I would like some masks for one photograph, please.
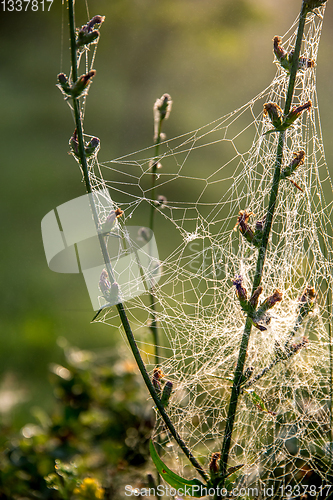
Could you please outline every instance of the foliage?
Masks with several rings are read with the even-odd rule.
[[[148,445],[153,425],[153,415],[150,409],[145,405],[140,383],[134,366],[130,362],[117,360],[116,353],[102,358],[91,352],[81,350],[65,345],[65,362],[63,366],[55,364],[50,366],[52,384],[58,405],[50,417],[41,410],[35,411],[36,422],[25,425],[21,430],[20,435],[7,435],[8,431],[3,428],[1,437],[2,447],[2,456],[0,464],[0,498],[70,500],[117,498],[116,491],[122,481],[122,477],[130,476],[134,467],[144,467],[149,454]]]

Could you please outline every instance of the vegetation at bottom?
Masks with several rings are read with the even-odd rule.
[[[144,479],[147,475],[147,463],[149,455],[149,443],[154,423],[154,414],[143,390],[139,377],[132,361],[120,360],[118,352],[107,358],[65,344],[64,349],[64,364],[50,364],[50,377],[56,401],[54,411],[49,415],[44,410],[35,408],[33,418],[18,433],[9,427],[2,427],[0,437],[0,499],[24,500],[29,499],[72,500],[116,499],[123,498],[125,484],[144,485]]]

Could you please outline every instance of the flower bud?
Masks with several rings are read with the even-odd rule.
[[[291,69],[293,61],[294,54],[294,50],[291,50],[288,54],[281,44],[281,37],[275,36],[273,40],[274,44],[273,47],[274,53],[278,61],[283,68],[289,73]],[[299,57],[298,68],[300,70],[305,70],[309,68],[313,68],[315,65],[314,60],[302,56]]]
[[[252,214],[254,213],[245,211],[240,211],[239,214],[237,221],[237,225],[239,225],[239,227],[241,234],[245,237],[248,242],[252,243],[254,236],[253,230],[251,228],[248,224],[249,219]]]
[[[221,455],[218,451],[217,453],[213,453],[211,457],[211,461],[209,465],[209,468],[210,472],[213,476],[219,473],[219,461],[221,457]]]
[[[296,153],[293,153],[294,157],[290,164],[282,170],[280,175],[280,179],[285,179],[294,173],[298,167],[304,164],[305,154],[305,152],[301,150]]]
[[[270,316],[265,313],[279,302],[281,302],[282,298],[282,294],[279,290],[275,290],[275,292],[264,300],[264,301],[258,308],[255,313],[254,324],[257,328],[262,331],[267,330],[265,326],[257,324],[260,321],[264,321],[267,325],[270,321]]]
[[[164,386],[161,398],[161,402],[162,404],[165,408],[168,406],[170,398],[173,388],[173,384],[171,381],[167,381]]]
[[[169,116],[171,111],[172,105],[172,100],[170,95],[166,93],[162,95],[162,97],[156,100],[154,106],[154,110],[155,118],[158,117],[158,120],[168,119]]]
[[[109,280],[107,271],[104,268],[100,276],[99,285],[100,290],[105,298],[108,300],[109,300],[109,293],[111,289],[111,285]]]
[[[266,217],[263,217],[263,219],[258,221],[256,221],[255,226],[254,238],[253,238],[252,242],[256,247],[260,247],[261,245],[263,234],[265,223]]]
[[[87,45],[96,41],[99,37],[99,31],[93,29],[95,25],[102,24],[105,18],[104,16],[96,15],[85,25],[82,26],[78,32],[76,44],[77,48]]]
[[[300,117],[304,110],[310,110],[312,105],[312,103],[309,99],[305,104],[298,106],[293,107],[292,109],[285,118],[282,125],[282,130],[284,130],[290,126],[297,119]]]
[[[168,119],[171,111],[172,105],[172,100],[170,95],[166,93],[162,95],[162,97],[156,100],[153,108],[154,116],[154,141],[158,143],[161,139],[161,124],[164,119]]]
[[[301,70],[305,70],[309,68],[313,68],[315,66],[315,62],[311,59],[304,56],[300,56],[302,57],[299,57],[298,69]],[[294,54],[294,50],[291,50],[289,53],[289,59],[290,63],[292,63],[292,59]]]
[[[167,198],[165,196],[161,195],[160,194],[157,198],[157,200],[155,202],[156,207],[158,207],[162,209],[165,208],[165,207],[167,203]]]
[[[95,41],[99,38],[99,32],[96,30],[89,32],[91,33],[86,33],[80,30],[78,34],[76,45],[77,47],[78,48],[82,46],[87,45]]]
[[[279,130],[282,124],[282,119],[283,113],[280,107],[275,103],[270,102],[264,104],[264,116],[268,115],[274,127]]]
[[[160,368],[154,368],[152,380],[152,383],[159,398],[162,392],[160,380],[165,376]]]
[[[69,141],[69,144],[71,148],[71,153],[78,158],[79,158],[79,150],[77,136],[77,129],[75,128],[74,132]]]
[[[114,281],[111,285],[109,279],[109,277],[107,271],[104,268],[100,276],[99,285],[100,290],[107,301],[114,304],[118,302],[119,300],[119,287],[118,283]]]
[[[278,36],[275,36],[273,40],[274,44],[273,45],[273,50],[276,57],[278,61],[285,70],[289,72],[290,70],[290,63],[288,58],[288,54],[281,44],[282,39]]]
[[[105,16],[95,15],[87,24],[87,31],[90,32],[97,24],[101,25],[104,21],[105,20]]]
[[[101,226],[101,232],[103,233],[107,233],[111,232],[115,225],[116,219],[122,216],[124,212],[119,208],[115,209],[117,210],[112,210],[107,217],[105,221]]]
[[[100,140],[96,137],[94,137],[86,144],[85,149],[86,157],[88,158],[97,154],[100,148]]]
[[[233,282],[233,284],[236,288],[236,295],[238,299],[243,310],[247,312],[248,308],[247,293],[246,289],[242,286],[243,279],[241,275],[237,275],[239,276],[236,276]]]
[[[67,76],[63,73],[61,73],[57,76],[60,87],[59,86],[57,87],[61,88],[66,95],[71,95],[71,89]]]
[[[90,70],[87,74],[83,75],[80,76],[74,85],[71,90],[71,94],[73,98],[77,98],[81,96],[82,94],[87,88],[91,82],[91,79],[95,76],[96,72],[95,70]]]
[[[259,286],[254,292],[252,296],[249,300],[249,303],[254,309],[257,305],[259,297],[263,290],[263,287],[261,286]]]
[[[254,367],[251,366],[247,368],[246,369],[244,372],[244,376],[247,381],[252,375],[254,371]]]
[[[268,309],[272,308],[275,304],[281,301],[282,301],[282,292],[278,290],[276,290],[273,294],[266,299],[264,303],[268,304],[267,305],[267,309]]]
[[[308,314],[312,312],[315,305],[317,299],[317,295],[318,295],[314,288],[310,287],[306,287],[303,292],[301,296],[300,298],[299,296],[299,315],[301,318],[302,321]]]

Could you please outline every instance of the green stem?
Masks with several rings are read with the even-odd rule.
[[[161,138],[162,119],[160,119],[158,131],[157,136],[155,142],[155,157],[154,162],[152,168],[152,188],[151,195],[152,203],[150,211],[150,229],[153,233],[154,227],[154,216],[156,211],[156,207],[154,206],[155,196],[155,188],[157,165],[158,162],[159,146]],[[153,294],[149,292],[150,300],[151,322],[150,329],[152,333],[153,337],[153,341],[155,348],[155,365],[158,366],[159,364],[159,339],[157,322],[156,311],[155,298]]]
[[[255,308],[251,308],[248,313],[241,342],[231,395],[229,405],[220,462],[220,472],[222,476],[226,473],[237,406],[241,385],[243,372],[252,325],[251,317],[255,311]],[[259,250],[255,274],[252,289],[252,294],[261,283],[263,271],[270,233],[276,204],[278,192],[283,154],[285,136],[285,132],[279,132],[274,174],[269,203],[261,246]],[[306,2],[303,0],[299,21],[298,30],[289,82],[284,111],[285,115],[289,112],[293,96],[300,52],[307,12]]]
[[[182,450],[199,474],[206,480],[208,480],[208,476],[182,440],[175,429],[158,396],[157,395],[146,369],[130,327],[126,313],[123,304],[118,304],[117,307],[128,341],[140,371],[152,398],[164,421],[168,429]]]
[[[208,480],[208,476],[200,464],[193,455],[179,435],[173,425],[166,411],[157,395],[152,383],[147,372],[129,323],[125,309],[122,303],[116,305],[124,329],[133,354],[145,383],[150,394],[163,419],[166,426],[182,450],[198,473],[206,480]],[[73,99],[73,104],[79,149],[80,162],[82,168],[87,192],[92,194],[92,189],[89,176],[87,161],[84,148],[82,119],[78,99]],[[69,22],[70,27],[71,49],[72,73],[74,83],[77,79],[77,57],[75,29],[74,0],[68,0]],[[110,281],[114,281],[112,269],[109,260],[109,256],[104,238],[101,234],[99,240]],[[99,223],[98,214],[92,198],[91,200],[91,206],[94,220],[97,228],[99,227]]]
[[[333,441],[333,348],[332,341],[333,343],[332,332],[332,287],[330,287],[330,283],[328,280],[327,287],[327,295],[326,299],[327,303],[328,323],[329,343],[329,347],[330,381],[330,438],[331,444]],[[333,460],[332,453],[330,453],[330,470],[332,471]]]

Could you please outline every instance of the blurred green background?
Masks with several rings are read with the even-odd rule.
[[[62,362],[63,354],[57,343],[58,337],[64,337],[73,345],[94,350],[117,349],[126,357],[127,353],[117,329],[100,324],[90,324],[93,313],[82,276],[52,273],[47,267],[41,238],[40,223],[44,215],[57,206],[85,193],[77,163],[68,153],[68,141],[74,129],[72,115],[56,86],[56,76],[61,71],[69,74],[69,44],[66,6],[55,0],[49,12],[1,12],[1,153],[2,256],[1,262],[0,411],[2,422],[18,428],[29,419],[30,409],[39,405],[50,411],[53,404],[53,394],[48,378],[48,363]],[[152,107],[156,99],[166,92],[170,93],[174,103],[171,117],[164,128],[169,138],[197,128],[229,112],[245,103],[268,85],[275,74],[272,50],[272,39],[275,34],[283,35],[297,16],[302,0],[164,0],[89,0],[90,17],[97,14],[106,15],[94,67],[97,71],[87,102],[84,132],[101,138],[100,161],[108,160],[153,144],[153,120]],[[333,155],[332,87],[333,5],[328,2],[317,68],[319,101],[327,159],[330,167]],[[80,0],[76,4],[76,25],[80,26],[88,21],[85,2]]]

